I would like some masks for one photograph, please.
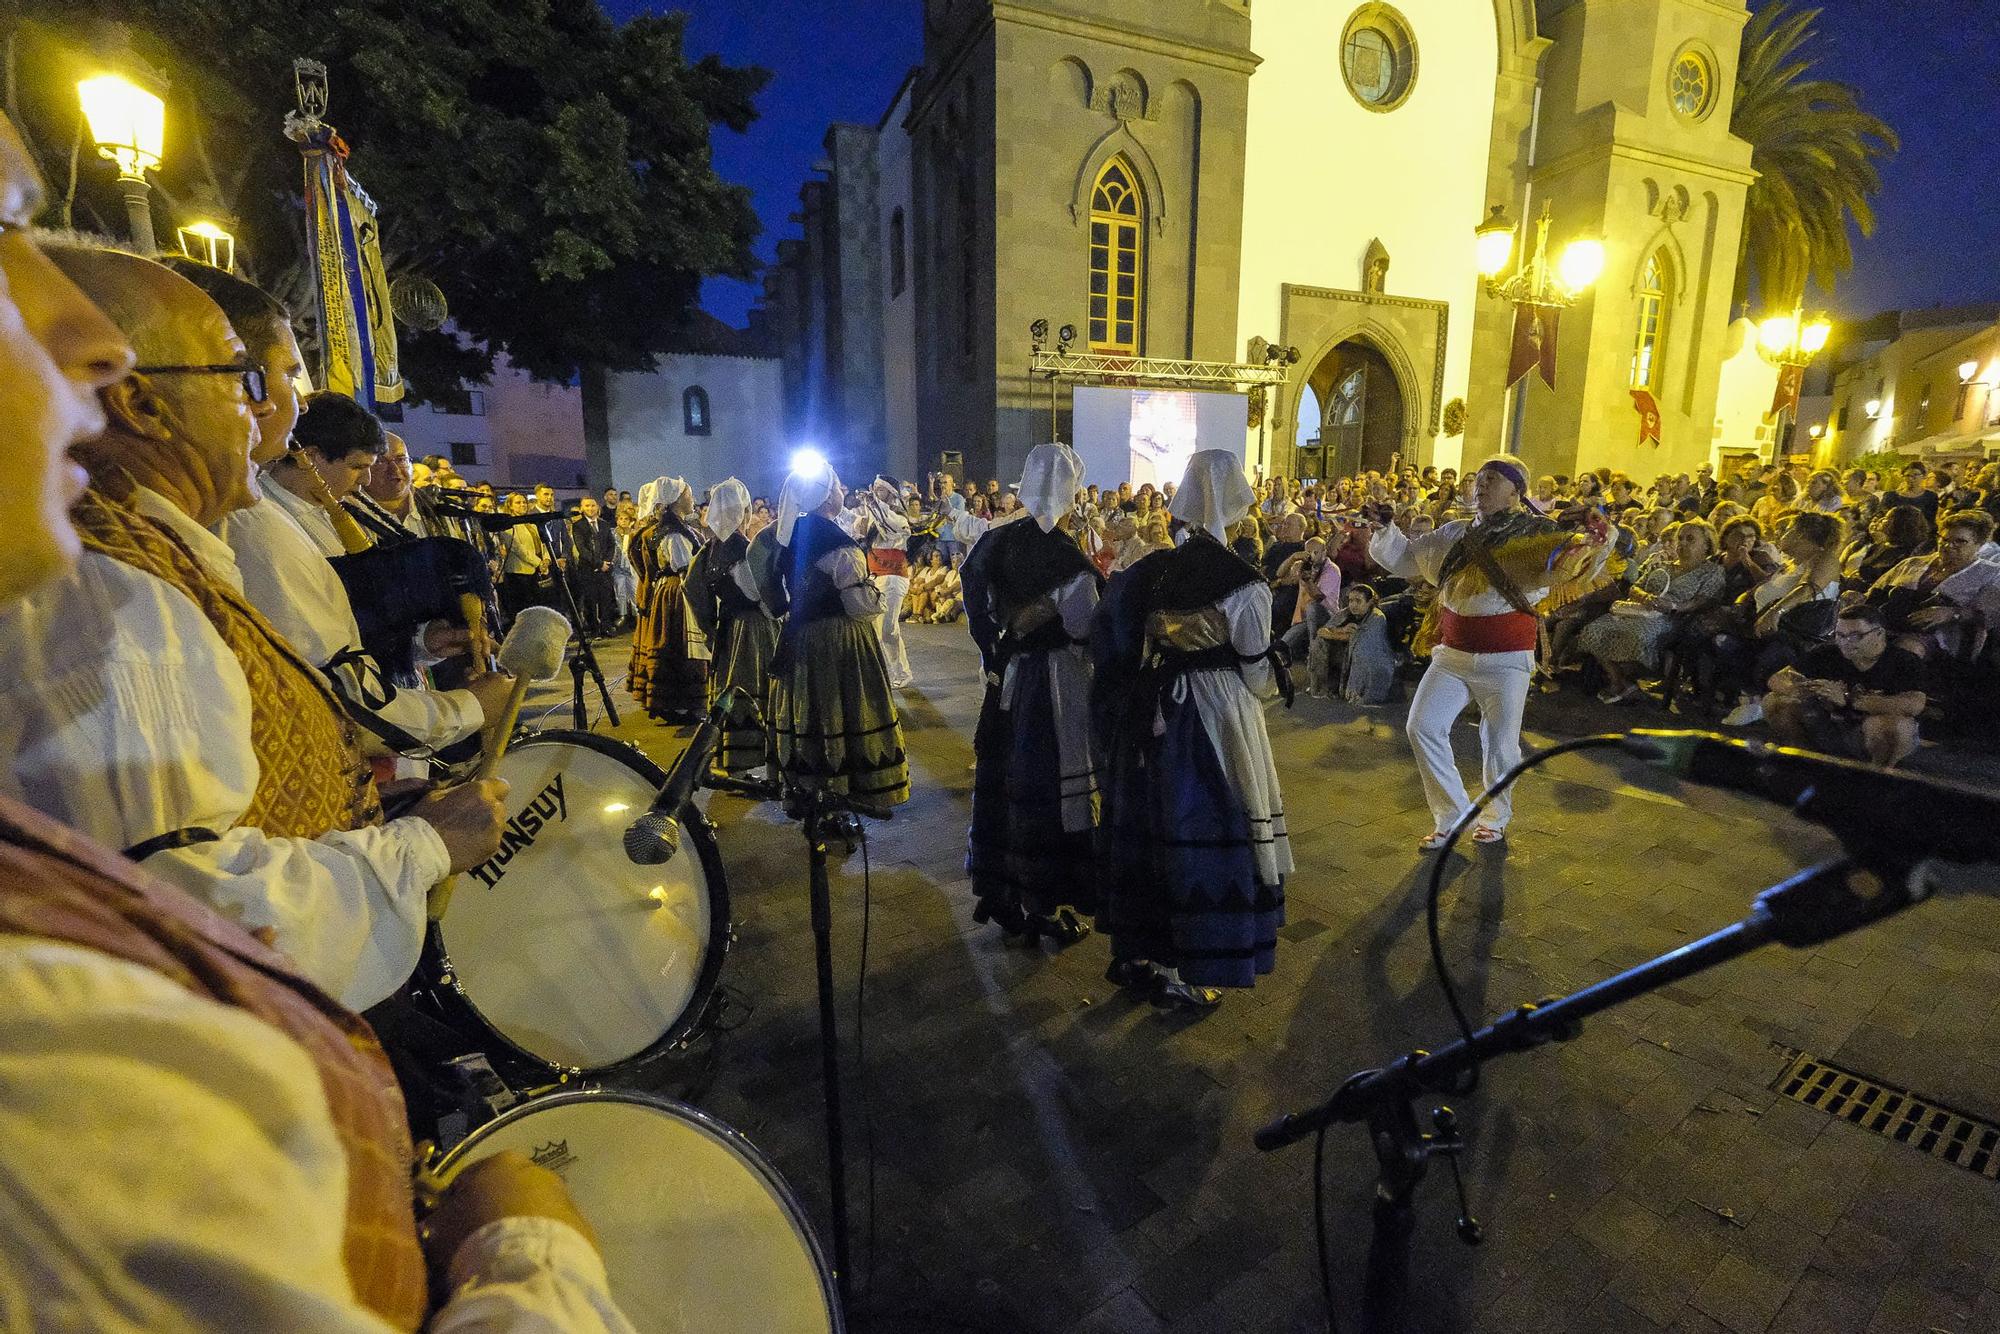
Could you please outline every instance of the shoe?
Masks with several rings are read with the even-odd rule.
[[[1105,979],[1124,990],[1144,993],[1152,991],[1160,980],[1159,975],[1146,960],[1113,960],[1105,973]]]
[[[983,900],[974,907],[973,922],[980,924],[991,923],[999,927],[1005,937],[1016,940],[1025,937],[1032,941],[1030,919],[1017,904]]]
[[[1200,1011],[1212,1010],[1220,1005],[1222,997],[1220,991],[1214,988],[1194,986],[1183,981],[1160,977],[1158,985],[1151,998],[1153,1004],[1161,1008],[1182,1008]]]
[[[1025,914],[1026,929],[1035,938],[1048,937],[1061,947],[1083,939],[1091,933],[1091,926],[1078,915],[1073,908],[1062,906],[1051,915]]]
[[[1483,825],[1477,825],[1472,832],[1471,837],[1474,843],[1484,845],[1493,845],[1503,843],[1506,838],[1505,830]]]
[[[1721,725],[1731,727],[1746,727],[1761,721],[1764,717],[1761,699],[1744,699],[1729,713],[1721,719]]]
[[[1434,831],[1419,841],[1419,852],[1426,853],[1436,851],[1443,847],[1448,839],[1447,831]]]
[[[1622,705],[1632,702],[1638,698],[1641,692],[1639,685],[1632,685],[1621,691],[1607,689],[1599,692],[1597,698],[1603,703],[1615,705]]]

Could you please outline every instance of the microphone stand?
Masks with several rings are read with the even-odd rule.
[[[573,683],[572,701],[574,726],[577,731],[589,731],[589,723],[585,684],[586,676],[596,684],[610,727],[615,728],[621,724],[613,699],[593,649],[591,637],[583,619],[564,565],[554,565],[555,585],[561,590],[575,634],[574,646],[569,655],[569,668]],[[560,543],[568,538],[567,520],[558,512],[551,512],[536,521],[545,545],[553,551],[561,549]],[[562,525],[557,542],[551,542],[549,527],[553,523]],[[574,545],[570,543],[568,560],[576,559]]]
[[[1453,1174],[1461,1209],[1456,1231],[1469,1246],[1480,1243],[1482,1228],[1468,1213],[1457,1161],[1465,1147],[1450,1107],[1433,1108],[1434,1134],[1421,1130],[1414,1105],[1421,1096],[1462,1092],[1461,1076],[1492,1056],[1524,1052],[1578,1035],[1584,1018],[1775,942],[1794,947],[1814,946],[1892,915],[1929,896],[1933,888],[1927,858],[1906,850],[1892,850],[1857,839],[1848,843],[1845,855],[1806,869],[1760,893],[1743,920],[1570,995],[1526,1005],[1437,1051],[1416,1050],[1383,1067],[1354,1073],[1318,1106],[1284,1115],[1254,1133],[1258,1149],[1271,1152],[1340,1123],[1366,1124],[1379,1168],[1363,1291],[1362,1334],[1403,1334],[1414,1195],[1434,1155],[1444,1155]]]
[[[828,864],[829,832],[850,837],[858,830],[858,819],[835,797],[816,786],[803,792],[803,832],[808,848],[810,921],[814,940],[826,1139],[835,1277],[842,1312],[852,1310],[852,1279],[850,1233],[832,957],[830,887]]]

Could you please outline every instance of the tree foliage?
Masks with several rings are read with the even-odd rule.
[[[618,26],[591,0],[231,0],[25,0],[26,25],[15,28],[14,110],[37,144],[58,194],[64,192],[76,119],[74,79],[107,20],[128,26],[134,51],[170,79],[167,158],[157,190],[182,219],[208,195],[236,218],[248,271],[305,309],[300,154],[280,129],[294,102],[292,59],[309,56],[330,67],[330,121],[351,148],[350,169],[378,205],[391,273],[415,271],[440,285],[457,325],[486,346],[460,350],[447,335],[404,337],[405,368],[418,395],[483,375],[495,350],[538,377],[567,379],[581,366],[645,370],[685,323],[706,275],[749,276],[757,226],[746,189],[721,181],[712,170],[708,137],[715,126],[744,130],[767,74],[685,57],[683,15],[645,16]],[[116,197],[84,147],[77,223],[118,218]]]
[[[1735,297],[1738,305],[1747,299],[1753,276],[1768,308],[1788,309],[1800,298],[1808,279],[1828,291],[1853,262],[1849,221],[1866,237],[1874,228],[1873,198],[1882,188],[1878,162],[1900,147],[1895,130],[1860,106],[1854,89],[1842,83],[1808,77],[1814,62],[1810,51],[1819,9],[1793,9],[1783,0],[1770,0],[1755,11],[1744,30],[1730,130],[1753,146],[1752,167],[1760,174],[1748,190]]]

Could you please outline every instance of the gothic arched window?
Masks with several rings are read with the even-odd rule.
[[[1647,260],[1642,275],[1638,297],[1638,319],[1630,382],[1632,388],[1658,390],[1663,378],[1669,310],[1673,299],[1673,276],[1671,259],[1663,248],[1655,251]]]
[[[1088,315],[1088,345],[1091,352],[1134,355],[1140,353],[1144,306],[1143,246],[1146,206],[1136,173],[1128,159],[1118,155],[1105,164],[1093,187],[1090,215],[1090,281]]]
[[[692,436],[706,436],[711,432],[710,400],[704,388],[692,385],[683,392],[684,434]]]

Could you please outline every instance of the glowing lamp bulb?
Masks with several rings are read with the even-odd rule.
[[[159,167],[164,147],[164,101],[157,95],[116,74],[104,74],[78,82],[78,95],[94,143],[102,155],[117,162],[121,175],[142,179],[142,172]]]
[[[1603,271],[1605,260],[1603,243],[1593,240],[1578,240],[1570,243],[1565,249],[1560,259],[1559,270],[1562,281],[1571,292],[1580,292],[1591,286]]]
[[[1800,342],[1801,349],[1808,354],[1815,354],[1824,349],[1830,337],[1831,326],[1828,321],[1821,319],[1807,323],[1802,332]]]
[[[1506,216],[1504,206],[1495,205],[1488,219],[1475,229],[1475,254],[1478,270],[1483,277],[1496,278],[1507,267],[1512,255],[1516,225]]]
[[[1759,339],[1763,347],[1772,352],[1781,352],[1791,348],[1797,333],[1797,321],[1790,315],[1771,316],[1760,323],[1758,331]]]
[[[790,473],[803,478],[812,479],[824,476],[828,469],[828,462],[824,454],[811,446],[795,449],[790,458]]]
[[[1969,360],[1960,364],[1958,368],[1959,377],[1962,383],[1971,383],[1979,368],[1977,360]]]

